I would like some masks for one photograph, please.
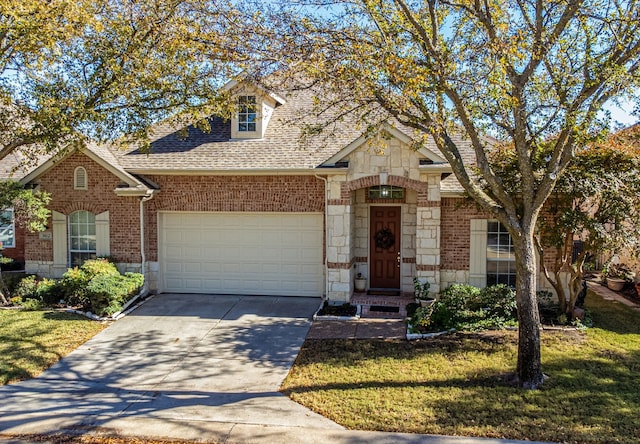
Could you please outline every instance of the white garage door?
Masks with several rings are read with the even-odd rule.
[[[160,259],[162,290],[168,292],[243,294],[307,296],[322,296],[324,286],[322,260],[322,214],[262,213],[190,213],[160,213]]]

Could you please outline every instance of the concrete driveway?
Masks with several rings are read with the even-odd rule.
[[[35,379],[0,388],[0,430],[4,434],[47,433],[93,431],[114,432],[127,435],[172,437],[187,439],[225,440],[232,428],[240,425],[254,427],[277,429],[304,427],[341,430],[340,426],[291,401],[277,391],[288,372],[311,325],[310,318],[320,301],[312,298],[162,294],[154,297],[130,314],[109,327]]]

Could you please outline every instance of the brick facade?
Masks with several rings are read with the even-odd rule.
[[[111,255],[117,262],[128,263],[141,263],[140,246],[139,197],[118,197],[113,191],[122,183],[120,179],[82,153],[75,152],[50,169],[36,180],[41,189],[51,194],[49,209],[67,215],[78,210],[85,210],[97,214],[109,210],[110,247]],[[53,261],[53,245],[51,240],[44,240],[36,233],[26,233],[25,258],[31,261]],[[74,190],[74,169],[79,166],[84,167],[87,172],[88,190]],[[52,229],[51,218],[48,224],[48,232]]]
[[[444,270],[469,270],[470,240],[470,223],[471,219],[477,219],[488,218],[486,214],[481,212],[473,203],[468,203],[466,200],[458,198],[443,198],[441,202],[441,225],[440,229],[441,235],[441,259],[440,268]]]
[[[441,269],[446,270],[469,270],[470,240],[471,231],[470,224],[471,219],[491,219],[491,217],[477,208],[477,206],[473,203],[461,198],[442,198],[441,244]],[[555,251],[545,251],[545,264],[550,267],[555,259]]]
[[[150,180],[159,185],[160,190],[154,198],[145,204],[145,235],[148,248],[148,261],[158,261],[158,248],[157,215],[159,211],[192,211],[203,212],[207,211],[228,212],[324,212],[324,181],[313,176],[278,176],[274,175],[256,176],[188,176],[169,175],[165,176],[147,176]]]

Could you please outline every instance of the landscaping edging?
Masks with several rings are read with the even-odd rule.
[[[322,315],[317,314],[323,309],[325,301],[322,301],[319,307],[314,314],[312,318],[315,321],[325,320],[344,321],[350,321],[359,320],[361,316],[361,305],[356,305],[357,308],[355,316],[344,316]]]
[[[409,333],[410,325],[408,325],[407,329],[406,338],[408,341],[420,339],[427,339],[436,337],[447,334],[454,333],[455,333],[455,329],[451,330],[438,332],[428,333]]]

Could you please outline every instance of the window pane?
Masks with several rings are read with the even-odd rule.
[[[384,185],[380,185],[368,188],[368,199],[404,199],[404,188],[394,186]]]
[[[487,246],[487,285],[503,284],[511,286],[515,286],[515,257],[510,236],[505,228],[497,221],[488,221]]]
[[[96,257],[96,238],[95,215],[86,211],[78,211],[71,214],[69,218],[69,259],[71,267],[81,265],[84,261]]]
[[[14,248],[15,246],[14,214],[12,209],[1,211],[0,224],[0,243],[2,244],[2,248]]]

